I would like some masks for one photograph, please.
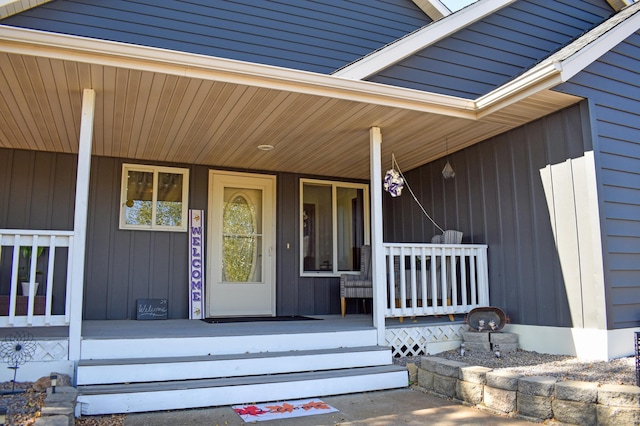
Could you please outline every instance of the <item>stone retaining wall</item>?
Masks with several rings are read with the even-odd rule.
[[[531,377],[480,367],[436,357],[421,357],[421,366],[418,370],[418,385],[431,392],[476,406],[488,408],[496,412],[517,416],[531,420],[543,421],[549,419],[553,419],[564,424],[587,425],[640,425],[640,387],[627,385],[615,385],[573,381],[559,381],[555,378],[537,376]]]

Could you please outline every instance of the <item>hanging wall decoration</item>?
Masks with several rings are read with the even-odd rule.
[[[444,233],[444,229],[436,223],[427,212],[416,196],[402,172],[395,158],[395,156],[392,152],[392,168],[386,172],[383,186],[385,191],[389,192],[392,197],[399,197],[405,185],[414,200],[418,205],[423,213],[433,224],[437,228]]]
[[[397,197],[401,195],[402,190],[404,186],[404,180],[396,170],[392,168],[386,172],[384,180],[384,189],[393,197]]]

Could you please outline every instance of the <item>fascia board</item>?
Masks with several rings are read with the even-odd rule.
[[[596,39],[572,55],[560,62],[562,71],[561,73],[563,82],[567,81],[590,65],[634,33],[640,30],[640,6],[638,6],[638,11],[628,18],[611,29],[606,33]]]
[[[557,63],[551,63],[538,66],[511,81],[484,95],[476,99],[474,103],[480,116],[483,116],[536,92],[550,88],[562,82],[560,79],[561,66]]]
[[[4,52],[132,69],[260,87],[335,98],[470,119],[476,118],[473,100],[368,82],[348,80],[327,75],[272,66],[129,44],[5,26],[0,25],[0,50]]]
[[[410,34],[403,38],[361,59],[356,62],[337,71],[331,75],[347,79],[361,80],[379,72],[384,69],[449,36],[463,28],[482,19],[517,0],[481,0],[461,10]]]

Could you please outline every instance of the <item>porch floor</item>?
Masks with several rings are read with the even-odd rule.
[[[82,333],[83,339],[129,339],[163,337],[208,337],[253,335],[258,329],[261,335],[363,330],[373,329],[372,317],[368,315],[348,315],[343,318],[339,315],[308,316],[320,320],[284,321],[263,321],[211,324],[198,320],[179,319],[140,321],[132,320],[84,320],[82,326]],[[386,328],[405,328],[431,326],[440,324],[447,325],[463,323],[465,315],[457,315],[452,323],[446,315],[439,317],[427,317],[405,318],[403,324],[396,318],[387,318],[385,324]],[[55,339],[68,337],[68,327],[18,327],[0,329],[0,339],[17,331],[25,331],[37,339]]]

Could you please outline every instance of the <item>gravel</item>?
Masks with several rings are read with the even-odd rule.
[[[6,425],[12,425],[29,426],[34,424],[46,395],[44,392],[37,392],[32,388],[33,383],[29,382],[16,382],[15,388],[11,382],[0,383],[0,388],[3,393],[0,398],[0,406],[7,408],[7,412]],[[11,392],[12,390],[17,391],[22,390],[22,393],[12,393],[3,394],[6,392]]]
[[[591,361],[579,360],[573,356],[543,354],[531,351],[518,350],[512,353],[503,353],[499,359],[492,352],[476,351],[467,351],[464,356],[460,355],[459,350],[453,350],[431,355],[439,357],[466,363],[470,365],[481,366],[503,371],[507,371],[526,376],[548,376],[555,377],[561,380],[573,380],[591,382],[602,384],[613,384],[636,385],[635,357],[626,357],[607,361]],[[402,365],[412,362],[419,366],[421,357],[394,358],[394,363]]]

